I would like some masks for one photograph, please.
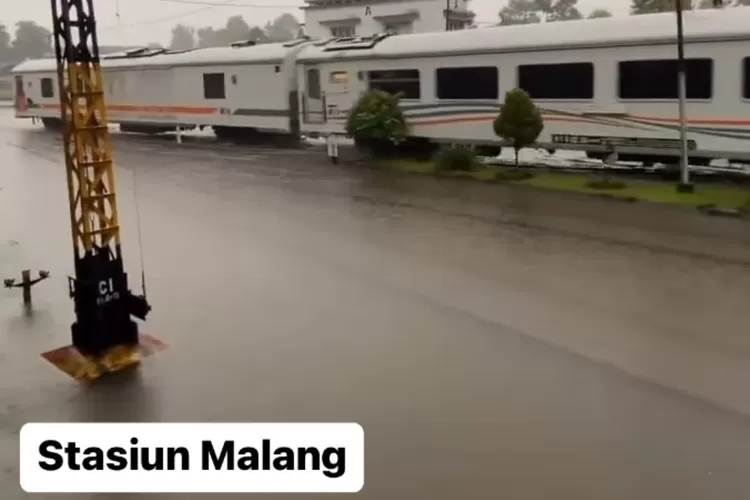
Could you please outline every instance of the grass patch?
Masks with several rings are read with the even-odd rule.
[[[485,182],[500,181],[515,181],[530,178],[530,174],[523,172],[514,172],[509,169],[502,169],[494,167],[487,167],[478,163],[474,169],[467,171],[440,171],[432,161],[421,161],[406,159],[390,159],[379,162],[380,166],[390,169],[406,173],[435,175],[437,176],[455,178],[467,178]]]
[[[532,173],[522,170],[477,164],[476,168],[470,171],[438,172],[433,162],[404,159],[393,159],[380,162],[380,166],[406,173],[436,175],[458,178],[468,178],[486,182],[505,182],[545,189],[601,195],[607,194],[611,197],[628,200],[636,200],[696,207],[708,205],[735,209],[742,208],[750,210],[750,187],[740,186],[714,184],[697,185],[694,193],[681,193],[677,192],[675,183],[656,180],[623,179],[611,177],[601,186],[602,176],[590,173],[558,172],[539,170]]]
[[[678,193],[674,183],[661,181],[628,179],[621,188],[616,190],[618,196],[651,202],[675,204],[690,206],[713,205],[730,208],[740,208],[747,205],[750,200],[750,191],[747,187],[726,185],[708,184],[697,186],[694,193]],[[590,183],[592,176],[587,174],[556,172],[541,172],[532,178],[521,183],[539,188],[563,191],[573,191],[594,194],[601,194],[602,190],[591,187]]]
[[[408,173],[433,174],[436,172],[434,164],[430,161],[421,161],[405,159],[390,159],[379,162],[380,165],[384,167]]]
[[[600,190],[617,190],[624,189],[627,185],[621,181],[608,178],[601,178],[597,179],[591,179],[587,181],[585,185],[590,188]]]

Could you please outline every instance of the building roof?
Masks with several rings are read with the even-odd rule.
[[[426,57],[446,55],[465,55],[490,52],[566,49],[574,47],[595,47],[625,45],[635,45],[676,42],[676,22],[674,13],[662,13],[632,16],[555,22],[525,25],[492,27],[444,32],[405,34],[386,38],[370,47],[346,49],[333,44],[310,46],[298,58],[303,61],[336,59]],[[684,31],[686,41],[729,39],[750,39],[750,7],[737,7],[723,10],[697,10],[684,12]]]
[[[212,66],[226,64],[242,64],[281,63],[291,51],[305,43],[301,40],[296,43],[292,42],[260,44],[251,46],[235,47],[228,46],[196,49],[187,51],[178,51],[146,56],[114,58],[110,58],[113,54],[102,55],[102,68],[165,67],[193,65],[200,66]],[[19,64],[13,69],[13,73],[43,72],[56,71],[56,59],[48,58],[25,61]]]

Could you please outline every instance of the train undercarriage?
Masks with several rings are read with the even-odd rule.
[[[201,126],[193,124],[183,124],[180,129],[184,132],[200,129],[211,128],[218,140],[240,144],[269,144],[293,146],[299,143],[299,137],[295,137],[290,134],[272,133],[248,127],[211,126]],[[646,169],[658,165],[676,165],[680,162],[677,156],[632,153],[618,153],[617,161],[624,162],[641,163]],[[424,158],[431,157],[439,149],[440,145],[425,138],[411,138],[397,148],[399,153],[418,158]],[[118,124],[121,132],[149,135],[156,135],[175,132],[175,125],[147,124],[132,122]],[[491,145],[476,145],[474,149],[479,156],[494,157],[500,155],[503,147]],[[46,129],[59,131],[61,127],[61,122],[59,118],[42,118],[41,122]],[[690,157],[690,164],[696,166],[708,166],[713,159],[706,157]],[[586,151],[586,158],[605,161],[608,153],[597,151]],[[745,163],[738,159],[727,159],[731,163]],[[551,149],[549,153],[554,154],[555,150]]]

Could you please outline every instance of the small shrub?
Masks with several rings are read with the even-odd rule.
[[[515,151],[515,163],[518,167],[518,154],[519,150],[534,143],[543,129],[543,121],[539,110],[524,90],[517,88],[506,92],[505,101],[500,114],[494,122],[493,127],[496,134],[510,142]]]
[[[425,162],[432,160],[435,155],[440,149],[440,145],[431,141],[427,138],[415,137],[409,137],[399,143],[396,149],[399,156]]]
[[[498,146],[491,146],[484,145],[475,147],[475,151],[478,156],[489,157],[493,158],[499,156],[502,152],[502,147]]]
[[[348,134],[353,137],[357,146],[368,150],[375,155],[391,152],[395,146],[404,140],[408,132],[408,127],[399,103],[399,96],[378,90],[372,90],[363,94],[351,110],[347,119],[346,129]]]
[[[596,196],[604,199],[629,203],[634,203],[638,201],[638,199],[632,196],[624,196],[616,195],[609,193],[597,193]]]
[[[518,182],[530,179],[534,177],[533,173],[529,171],[521,170],[516,169],[515,171],[504,170],[500,169],[497,173],[494,180],[501,182]]]
[[[454,146],[444,150],[438,154],[435,162],[436,172],[459,172],[457,171],[468,172],[474,170],[477,165],[476,156],[472,150],[461,146]]]
[[[586,183],[586,186],[593,189],[602,190],[616,190],[623,189],[627,186],[624,182],[606,177],[600,178],[591,180]]]

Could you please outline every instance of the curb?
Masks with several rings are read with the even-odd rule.
[[[595,193],[597,194],[591,193],[595,196],[605,199],[623,202],[628,203],[634,203],[641,202],[636,197],[628,196],[621,196],[612,194],[604,193]]]
[[[750,207],[733,208],[727,207],[723,207],[711,204],[704,204],[693,207],[702,214],[719,217],[739,219],[750,219]],[[652,202],[648,200],[642,200],[632,196],[628,196],[620,195],[609,192],[586,192],[550,189],[548,190],[560,193],[565,192],[608,200],[626,203],[650,203],[665,206],[681,206],[665,203]],[[498,184],[521,187],[520,182],[526,179],[498,179],[488,182],[479,182],[490,184]],[[461,179],[472,180],[470,177],[450,176],[437,174],[433,174],[432,177],[453,179],[457,180]],[[530,189],[548,189],[546,188],[541,188],[531,185],[524,186]],[[420,173],[409,173],[412,175],[425,175]],[[691,207],[682,205],[682,208],[692,209]],[[550,170],[544,166],[539,169]]]
[[[742,208],[730,208],[707,204],[694,207],[697,211],[703,214],[718,217],[738,219],[743,219],[750,218],[750,210]],[[641,204],[648,203],[665,206],[670,206],[670,204],[652,202],[648,200],[641,200],[635,197],[629,196],[623,196],[606,193],[580,193],[578,194],[586,195],[608,200],[629,203],[639,203]],[[675,207],[680,205],[671,205]],[[558,192],[564,192],[561,190]]]
[[[704,214],[713,216],[739,219],[746,218],[750,213],[747,209],[739,208],[731,208],[718,206],[710,204],[699,205],[694,208]],[[628,203],[650,203],[646,200],[640,200],[635,197],[629,196],[622,196],[605,193],[591,193],[595,196],[600,198]]]
[[[696,207],[698,211],[707,215],[731,218],[745,218],[748,214],[746,209],[738,208],[740,209],[722,207],[710,204],[705,205],[700,205]]]

